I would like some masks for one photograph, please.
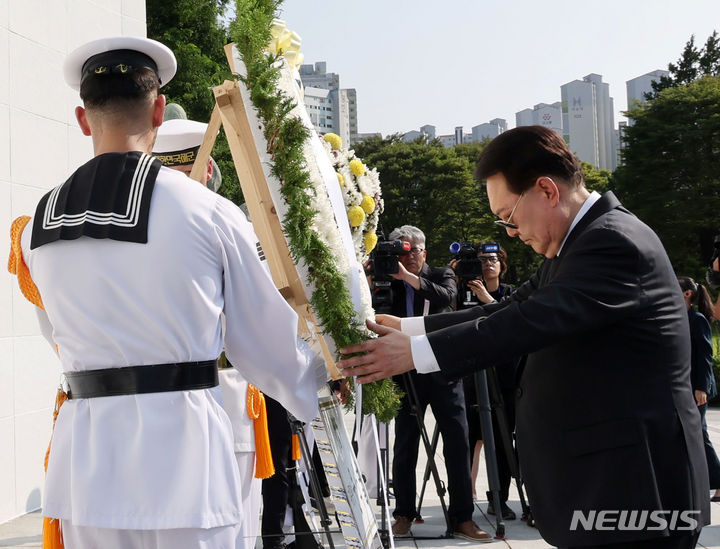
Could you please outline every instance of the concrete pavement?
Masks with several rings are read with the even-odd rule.
[[[41,547],[41,528],[42,520],[38,511],[20,517],[0,525],[0,548],[12,548]],[[553,547],[542,540],[537,530],[519,519],[512,521],[506,521],[506,539],[482,546],[515,549],[537,549]],[[422,510],[424,524],[413,524],[412,533],[416,536],[441,536],[445,530],[444,520],[438,497],[433,486],[429,484]],[[424,548],[441,549],[472,546],[477,544],[459,539],[396,539],[395,544],[399,549]],[[712,524],[703,529],[698,546],[709,549],[720,549],[720,503],[712,503]],[[715,448],[720,452],[720,409],[710,409],[707,414],[708,431]],[[476,503],[475,521],[488,532],[494,532],[494,517],[486,515],[487,502]],[[520,517],[521,511],[517,491],[512,487],[509,504]],[[487,480],[482,467],[477,487],[477,494],[484,494],[487,489]],[[446,478],[441,448],[439,448],[436,457],[441,477]],[[418,475],[422,474],[427,460],[422,450],[419,457]],[[342,536],[334,535],[335,547],[344,547]],[[432,418],[428,416],[427,425],[431,434],[433,425]],[[352,417],[348,415],[346,424],[351,425]]]

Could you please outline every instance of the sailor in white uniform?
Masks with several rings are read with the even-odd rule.
[[[223,398],[223,407],[231,422],[233,434],[235,455],[241,479],[243,518],[242,528],[246,549],[254,549],[259,528],[262,480],[256,476],[255,463],[255,423],[248,414],[248,396],[249,385],[236,368],[227,364],[219,369],[219,383]],[[158,130],[158,134],[153,149],[153,156],[161,160],[165,166],[183,173],[189,177],[196,159],[197,153],[207,132],[208,124],[187,119],[184,110],[178,105],[169,103],[168,107],[175,105],[179,118],[168,119],[168,109],[166,109],[164,121]],[[219,169],[210,157],[201,174],[199,183],[217,192],[222,180]],[[188,184],[197,183],[188,179]]]
[[[157,89],[172,78],[177,64],[170,49],[148,39],[124,37],[98,40],[82,46],[69,55],[64,66],[66,81],[79,91],[85,106],[75,108],[79,126],[93,141],[95,157],[41,199],[21,238],[21,253],[42,299],[41,323],[57,349],[69,387],[70,399],[61,407],[55,428],[43,497],[43,515],[61,519],[66,548],[243,548],[241,493],[242,483],[235,460],[231,425],[222,405],[215,361],[224,347],[229,360],[240,368],[245,378],[306,422],[316,415],[318,377],[311,367],[312,353],[297,341],[297,316],[277,291],[263,263],[252,227],[234,204],[168,168],[150,155],[166,101]],[[227,326],[223,341],[222,318]]]

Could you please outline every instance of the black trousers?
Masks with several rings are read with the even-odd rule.
[[[586,546],[582,546],[582,549],[691,549],[695,548],[699,537],[699,533],[684,533],[681,535],[676,535],[669,537],[615,544],[610,544]],[[578,545],[577,549],[581,549]]]
[[[262,492],[263,508],[261,524],[261,532],[264,549],[272,549],[282,545],[284,539],[283,528],[285,520],[286,508],[288,504],[289,486],[288,468],[291,462],[292,431],[286,410],[276,401],[265,395],[268,420],[268,432],[275,471],[274,475],[262,481]]]
[[[470,473],[470,460],[467,423],[462,382],[447,384],[439,384],[433,376],[411,373],[418,398],[418,408],[422,419],[429,404],[439,427],[443,442],[443,452],[447,472],[449,500],[448,513],[454,525],[471,519],[474,508],[472,497]],[[395,420],[395,437],[392,468],[393,487],[395,495],[396,505],[393,515],[406,517],[412,519],[418,515],[416,502],[417,490],[416,484],[418,451],[421,435],[416,416],[412,412],[408,398],[409,387],[405,392],[400,410]],[[431,478],[427,489],[434,490],[434,484]]]
[[[707,408],[707,404],[698,407],[701,416],[704,447],[708,467],[710,488],[714,490],[720,489],[720,461],[709,437],[705,417]]]

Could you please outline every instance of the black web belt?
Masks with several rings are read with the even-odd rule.
[[[210,388],[218,385],[217,359],[208,361],[134,366],[64,373],[69,388],[67,392],[69,399],[87,398],[191,390]]]

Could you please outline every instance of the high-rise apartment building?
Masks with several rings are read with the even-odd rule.
[[[336,109],[331,95],[331,91],[327,89],[304,86],[304,102],[312,123],[316,130],[321,134],[330,133],[335,131],[335,122],[334,115]]]
[[[561,86],[561,93],[563,117],[562,124],[564,138],[573,152],[582,160],[588,162],[601,169],[614,170],[617,165],[617,149],[614,143],[614,111],[613,100],[610,96],[608,83],[602,83],[602,76],[597,74],[589,74],[581,80],[575,80]]]
[[[299,71],[302,82],[305,89],[305,103],[316,130],[322,134],[332,132],[338,134],[347,146],[357,141],[358,128],[357,119],[357,95],[355,89],[341,89],[339,73],[327,73],[327,62],[321,61],[314,64],[305,64],[300,66]],[[327,92],[324,96],[322,90]]]
[[[496,137],[507,130],[507,121],[503,119],[497,118],[485,123],[472,127],[472,141],[477,142]]]
[[[559,134],[563,136],[562,115],[562,103],[559,101],[551,104],[543,103],[536,104],[532,109],[528,108],[516,113],[516,127],[523,126],[538,125],[546,127],[555,131]]]
[[[669,77],[670,73],[665,70],[656,70],[626,81],[627,101],[627,106],[628,110],[634,108],[640,103],[645,102],[645,94],[652,93],[652,82],[658,81],[663,77]],[[633,120],[629,117],[627,125],[633,125]]]

